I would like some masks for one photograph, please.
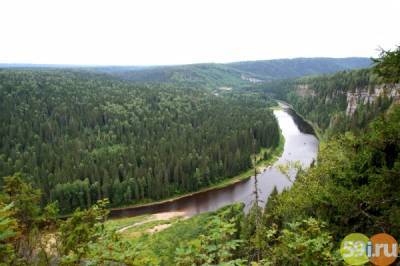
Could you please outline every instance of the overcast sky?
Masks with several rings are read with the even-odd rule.
[[[378,46],[388,49],[400,43],[400,0],[237,0],[131,0],[127,1],[49,0],[0,0],[0,63],[24,63],[122,65],[180,64],[206,62],[221,62],[300,57],[321,57],[376,56]]]

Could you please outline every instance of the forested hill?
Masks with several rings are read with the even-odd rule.
[[[220,87],[241,87],[246,85],[263,81],[267,81],[329,73],[345,70],[369,67],[371,64],[371,60],[367,58],[297,58],[295,59],[263,60],[259,61],[249,61],[224,64],[199,64],[168,66],[106,66],[102,67],[90,66],[42,65],[36,65],[0,64],[0,68],[44,68],[75,69],[79,71],[84,71],[107,74],[117,78],[142,83],[168,83],[189,86],[194,86],[212,89],[216,89]]]
[[[109,73],[119,77],[131,80],[145,82],[165,82],[201,84],[211,87],[222,86],[240,86],[247,83],[256,83],[262,81],[290,78],[336,72],[343,70],[362,68],[369,67],[373,61],[367,58],[297,58],[295,59],[263,60],[259,61],[249,61],[224,64],[199,64],[175,66],[165,66],[131,69],[124,67],[97,68],[98,71]]]
[[[325,130],[335,128],[346,133],[333,132],[326,138],[322,138],[317,163],[308,169],[299,169],[298,175],[290,188],[279,193],[275,188],[267,200],[264,210],[255,203],[247,215],[243,213],[243,207],[237,205],[229,206],[202,218],[180,223],[154,236],[139,238],[135,243],[145,247],[146,258],[154,259],[156,265],[347,265],[341,244],[343,239],[351,233],[362,233],[369,237],[383,232],[396,237],[400,235],[400,201],[399,197],[400,177],[400,106],[397,102],[398,85],[400,81],[400,47],[394,52],[384,52],[372,71],[366,70],[343,72],[333,75],[263,84],[258,87],[261,91],[288,100],[307,117]],[[356,98],[356,109],[347,109],[346,100]],[[334,125],[336,120],[343,120],[344,129]],[[397,254],[393,254],[394,263],[399,261]],[[343,118],[334,118],[341,113]],[[366,116],[365,120],[356,119]]]
[[[348,58],[306,58],[284,59],[271,60],[249,61],[240,62],[228,64],[229,66],[239,70],[253,74],[265,80],[269,80],[291,78],[314,75],[330,73],[346,70],[370,67],[372,62],[369,58],[355,57]]]
[[[275,147],[279,141],[279,130],[275,119],[268,107],[272,104],[268,98],[245,94],[225,92],[217,96],[210,92],[201,89],[163,85],[139,85],[108,78],[102,75],[89,75],[83,72],[60,70],[0,70],[0,161],[0,177],[20,173],[43,192],[43,202],[58,201],[62,212],[71,212],[77,207],[88,207],[99,199],[109,198],[113,206],[117,206],[164,198],[201,188],[238,174],[251,167],[250,155],[253,151],[253,139],[257,151],[262,147]]]
[[[133,70],[126,67],[96,68],[88,69],[92,71],[107,73],[119,78],[131,81],[153,83],[164,83],[183,84],[187,86],[200,86],[212,89],[215,89],[222,86],[240,86],[249,82],[243,78],[244,73],[238,70],[219,64],[192,64],[190,65],[166,66],[161,66],[147,67]]]
[[[0,154],[1,185],[0,198],[0,264],[9,265],[306,265],[345,265],[339,250],[345,236],[357,232],[369,236],[384,232],[397,238],[400,234],[400,107],[394,94],[400,82],[400,46],[396,51],[383,52],[372,71],[343,72],[333,75],[258,85],[259,92],[224,91],[218,96],[208,90],[166,85],[143,85],[80,72],[45,70],[0,70]],[[243,212],[243,205],[237,204],[184,220],[170,220],[167,225],[141,217],[107,221],[107,200],[93,201],[109,197],[114,206],[148,198],[155,199],[177,193],[194,190],[249,168],[254,138],[257,151],[261,146],[274,147],[278,141],[278,126],[268,107],[271,103],[266,95],[272,93],[289,101],[306,116],[325,130],[333,127],[330,118],[340,114],[350,117],[343,125],[352,125],[350,131],[322,139],[317,161],[310,169],[300,169],[290,188],[279,193],[274,188],[263,210],[256,202],[247,214]],[[374,113],[357,132],[357,124],[351,124],[357,112],[369,104],[371,98],[373,102],[364,114]],[[57,199],[63,212],[79,207],[64,221],[58,217],[57,204],[44,204]],[[354,98],[361,102],[347,111],[346,100]],[[390,91],[394,96],[374,96],[375,88],[384,93]],[[117,229],[131,227],[123,232]]]
[[[392,102],[400,100],[400,84],[383,84],[372,69],[360,69],[362,70],[344,71],[333,74],[313,77],[307,77],[260,84],[252,87],[265,92],[268,95],[289,102],[299,113],[312,122],[315,126],[329,135],[332,135],[350,130],[363,130],[371,120],[383,112],[390,106]]]

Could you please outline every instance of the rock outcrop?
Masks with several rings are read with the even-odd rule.
[[[353,115],[357,108],[358,104],[371,104],[375,102],[377,98],[385,96],[394,100],[395,101],[400,101],[400,84],[390,85],[383,84],[381,85],[376,85],[372,88],[358,88],[353,92],[346,92],[347,98],[347,102],[346,115],[351,116]]]

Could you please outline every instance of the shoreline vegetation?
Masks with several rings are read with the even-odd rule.
[[[192,71],[179,79],[188,81],[187,88],[171,84],[139,84],[132,86],[130,82],[66,70],[0,70],[0,120],[6,125],[1,128],[0,183],[0,265],[179,265],[343,265],[346,261],[341,245],[354,231],[373,238],[380,232],[388,232],[392,236],[400,235],[400,210],[398,192],[400,184],[400,104],[398,94],[389,99],[378,97],[371,103],[358,99],[356,112],[346,118],[344,99],[362,85],[366,88],[378,80],[382,87],[400,83],[400,45],[394,50],[382,51],[370,70],[352,71],[318,77],[315,82],[315,92],[307,98],[291,89],[291,81],[267,82],[215,97],[196,86],[191,87]],[[287,168],[278,169],[280,162],[297,165],[296,159],[310,166],[297,171],[295,180],[288,181],[276,171],[286,172]],[[287,99],[296,109],[279,102],[276,96]],[[211,72],[201,72],[201,77],[219,79]],[[251,177],[266,170],[261,179]],[[322,131],[322,139],[318,134],[316,123]],[[385,257],[396,260],[396,253]],[[154,79],[164,77],[156,72]],[[262,207],[258,198],[265,199]],[[315,123],[307,123],[303,116]],[[268,90],[276,95],[272,99]]]
[[[162,200],[156,201],[152,201],[124,206],[119,207],[115,207],[108,209],[111,211],[117,211],[127,209],[131,209],[149,206],[153,205],[157,205],[178,200],[183,198],[190,197],[194,195],[204,193],[213,190],[221,189],[247,180],[252,177],[254,172],[254,168],[252,167],[244,172],[231,178],[227,178],[219,182],[209,186],[203,188],[197,191],[176,195]],[[256,168],[257,166],[257,173],[261,173],[267,168],[273,165],[279,158],[282,154],[284,149],[285,139],[280,128],[279,129],[279,143],[277,147],[273,150],[264,148],[261,148],[261,151],[256,155],[257,159]],[[269,152],[270,154],[267,160],[262,159],[265,152]],[[272,110],[283,110],[279,105],[275,105],[277,106],[271,107]],[[120,217],[116,217],[114,218],[109,218],[109,220],[124,219]]]
[[[281,104],[288,107],[296,113],[296,115],[302,119],[305,122],[310,125],[313,128],[315,135],[319,141],[324,140],[324,135],[322,130],[318,125],[318,124],[308,119],[303,115],[291,104],[287,102],[281,100],[277,100],[278,104]],[[278,110],[282,108],[283,107],[279,106],[277,107],[273,107],[274,109],[278,109]]]
[[[1,112],[0,119],[4,125],[1,129],[0,177],[9,176],[19,173],[36,188],[41,190],[42,203],[58,202],[59,214],[72,214],[77,208],[86,209],[100,199],[109,198],[109,207],[118,207],[164,199],[177,195],[197,191],[204,187],[217,183],[227,177],[233,177],[252,167],[250,157],[262,147],[276,147],[279,142],[279,128],[269,108],[275,104],[271,98],[240,91],[227,93],[216,98],[211,92],[195,86],[182,87],[171,84],[142,84],[69,70],[0,70],[0,100]],[[251,144],[255,139],[256,151]]]

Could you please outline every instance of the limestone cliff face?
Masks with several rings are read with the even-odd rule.
[[[380,84],[382,85],[376,85],[372,88],[358,88],[353,92],[346,92],[347,97],[347,101],[346,116],[352,116],[357,108],[358,104],[365,104],[369,103],[371,104],[376,101],[378,97],[385,96],[391,98],[395,101],[400,101],[400,84],[390,85]]]
[[[312,97],[316,96],[316,94],[314,90],[313,90],[309,84],[300,84],[296,86],[295,89],[297,95],[303,97],[307,97],[311,96]]]
[[[400,84],[390,85],[383,84],[356,88],[355,90],[351,91],[345,88],[339,90],[335,90],[331,91],[328,95],[322,95],[308,84],[296,84],[295,90],[296,94],[302,98],[309,97],[324,97],[324,102],[327,106],[334,100],[340,97],[346,97],[347,106],[345,111],[347,116],[352,116],[360,104],[372,104],[380,97],[385,96],[392,99],[396,102],[400,102]]]

